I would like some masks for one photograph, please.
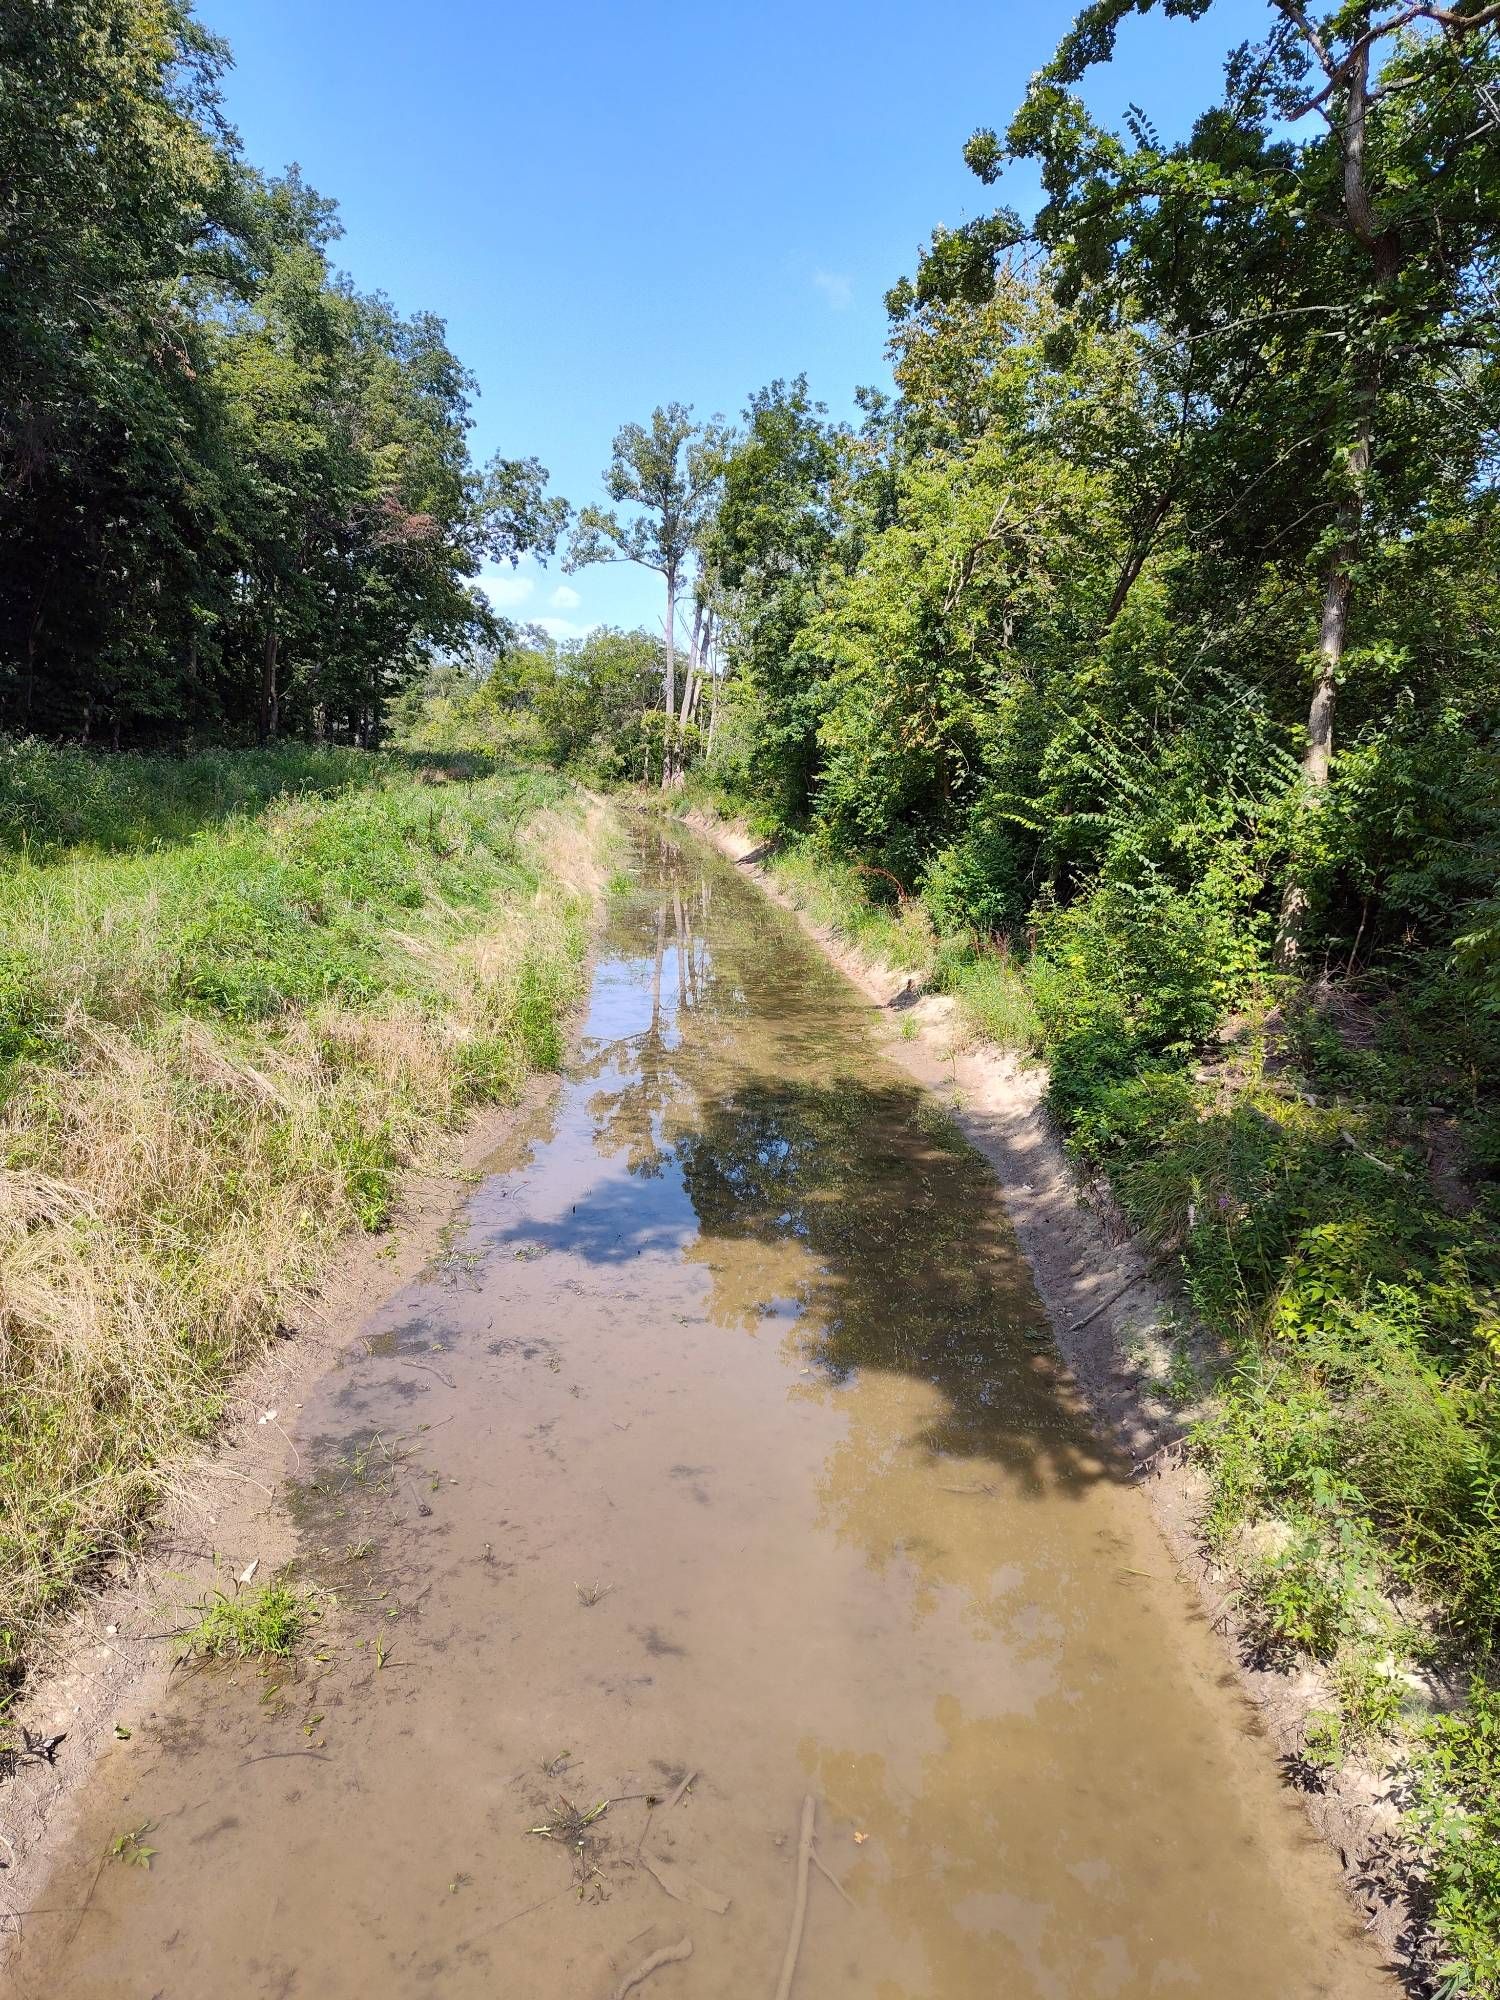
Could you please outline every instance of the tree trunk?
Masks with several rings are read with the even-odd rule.
[[[1343,536],[1332,560],[1326,582],[1320,632],[1318,672],[1307,727],[1307,740],[1301,769],[1309,787],[1322,791],[1329,782],[1333,740],[1333,722],[1338,674],[1345,647],[1353,565],[1358,557],[1362,509],[1357,498],[1343,508]],[[1362,440],[1351,454],[1350,477],[1358,477],[1368,468],[1369,444]]]
[[[712,686],[708,732],[705,750],[705,766],[711,765],[715,746],[719,705],[721,674],[710,654],[709,666],[712,679]]]
[[[1317,674],[1308,718],[1302,777],[1306,804],[1315,811],[1325,797],[1330,780],[1338,677],[1344,656],[1355,569],[1361,548],[1378,397],[1378,361],[1371,355],[1358,385],[1356,429],[1345,459],[1346,495],[1339,509],[1339,539],[1328,561],[1320,629]],[[1368,98],[1368,48],[1358,51],[1349,72],[1343,134],[1343,174],[1345,217],[1349,230],[1372,256],[1377,289],[1387,292],[1400,266],[1399,246],[1393,231],[1381,223],[1370,201],[1363,172]],[[1288,970],[1297,963],[1309,902],[1305,882],[1295,865],[1284,892],[1276,941],[1276,963]]]
[[[694,719],[701,692],[704,660],[711,647],[714,621],[713,612],[706,612],[701,605],[696,606],[688,672],[679,717],[680,724],[685,727]]]
[[[259,740],[263,745],[273,740],[277,732],[278,720],[277,661],[279,647],[279,635],[272,621],[266,632],[263,654],[260,695]]]
[[[688,717],[693,685],[699,666],[704,614],[702,604],[695,602],[687,670],[678,717],[679,724],[685,724]]]
[[[22,713],[23,724],[29,728],[35,693],[35,669],[39,638],[50,579],[39,590],[33,614],[28,627],[23,688]]]
[[[1123,610],[1134,584],[1139,577],[1152,550],[1157,534],[1170,511],[1173,495],[1170,488],[1160,496],[1153,510],[1150,519],[1130,550],[1117,580],[1104,620],[1104,630],[1108,631]]]
[[[672,737],[675,718],[675,618],[677,579],[675,568],[669,568],[666,575],[667,614],[664,674],[664,732],[661,786],[664,791],[670,787],[674,765]]]

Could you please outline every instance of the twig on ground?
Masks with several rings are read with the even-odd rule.
[[[1132,1477],[1138,1477],[1154,1466],[1157,1460],[1171,1452],[1186,1449],[1187,1439],[1181,1436],[1176,1436],[1166,1440],[1140,1459],[1134,1461],[1132,1468]]]
[[[420,1369],[433,1375],[452,1390],[456,1388],[456,1381],[445,1372],[423,1361],[398,1356],[399,1365]]]
[[[1363,1159],[1387,1174],[1402,1178],[1411,1178],[1404,1168],[1381,1159],[1358,1144],[1349,1130],[1341,1130],[1340,1135],[1343,1144]]]
[[[659,1856],[645,1854],[641,1856],[641,1864],[650,1872],[664,1892],[675,1900],[684,1901],[718,1915],[728,1914],[729,1900],[716,1890],[692,1877],[674,1863]]]
[[[205,1473],[223,1476],[235,1477],[255,1486],[269,1497],[274,1498],[274,1492],[272,1488],[232,1467],[204,1464],[195,1469]]]
[[[1137,1278],[1132,1278],[1082,1316],[1071,1323],[1068,1332],[1077,1332],[1089,1324],[1115,1303],[1122,1298],[1141,1281]]]
[[[300,1471],[302,1460],[300,1452],[283,1427],[271,1417],[268,1416],[261,1420],[265,1422],[280,1435],[293,1455],[295,1462],[292,1469],[294,1475]]]
[[[100,1858],[82,1905],[78,1909],[77,1916],[65,1942],[65,1948],[70,1947],[76,1938],[84,1920],[90,1910],[104,1869],[110,1857],[107,1850]]]
[[[855,1907],[853,1900],[838,1879],[829,1869],[815,1849],[811,1857],[812,1863],[839,1895],[851,1908]]]
[[[664,1965],[689,1959],[692,1954],[691,1938],[685,1937],[673,1944],[662,1948],[649,1956],[621,1980],[614,1990],[613,2000],[624,2000],[627,1995]]]
[[[679,1803],[700,1774],[696,1769],[684,1776],[664,1802],[661,1809],[664,1813],[669,1812]]]
[[[797,1874],[791,1926],[774,2000],[789,2000],[800,1950],[806,1914],[810,1865],[815,1828],[816,1803],[810,1793],[803,1800],[799,1841]]]
[[[469,1939],[467,1943],[472,1944],[517,1921],[557,1900],[563,1895],[569,1893],[572,1883],[506,1916]]]

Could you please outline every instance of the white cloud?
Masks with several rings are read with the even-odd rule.
[[[564,583],[554,589],[548,601],[551,606],[559,610],[574,610],[583,602],[579,592]]]
[[[509,611],[522,606],[534,593],[536,585],[533,577],[506,569],[492,569],[487,567],[476,580],[496,610]]]
[[[583,638],[595,628],[590,624],[582,624],[567,619],[552,617],[543,617],[534,621],[553,638],[560,641]]]
[[[853,293],[852,281],[847,275],[823,270],[813,273],[812,283],[824,296],[829,306],[836,311],[843,311],[851,305]]]

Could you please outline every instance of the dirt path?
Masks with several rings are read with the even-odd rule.
[[[806,2000],[1145,1999],[1374,2000],[1392,1990],[1339,1891],[1331,1862],[1277,1782],[1215,1643],[1166,1559],[1141,1495],[1065,1394],[992,1175],[931,1100],[878,1053],[865,1007],[784,917],[707,851],[651,840],[641,883],[601,954],[584,1048],[560,1097],[473,1200],[450,1252],[375,1317],[302,1410],[289,1469],[303,1572],[330,1594],[315,1640],[296,1672],[197,1675],[102,1759],[12,1970],[26,2000],[333,2000],[375,1994],[602,1999],[643,1968],[646,2000],[797,1994]],[[142,1826],[150,1869],[105,1859],[116,1836]]]

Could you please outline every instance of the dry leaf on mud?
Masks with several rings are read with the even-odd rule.
[[[657,1856],[642,1854],[642,1862],[669,1896],[716,1914],[725,1915],[729,1908],[729,1900],[689,1875],[676,1864]]]

